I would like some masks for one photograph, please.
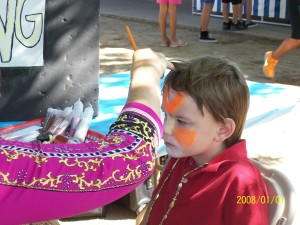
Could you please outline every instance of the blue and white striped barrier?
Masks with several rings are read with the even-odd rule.
[[[288,18],[287,9],[287,0],[253,0],[252,11],[252,15],[254,16],[265,17],[282,19],[286,19]],[[222,11],[222,0],[215,0],[215,3],[213,8],[213,12],[216,12],[221,13]],[[202,8],[202,4],[203,0],[194,0],[194,9],[196,9],[196,11],[200,12]],[[230,3],[230,12],[232,12],[232,8]],[[248,0],[245,0],[245,6],[247,1]]]

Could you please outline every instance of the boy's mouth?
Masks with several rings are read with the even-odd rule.
[[[167,141],[164,142],[165,144],[168,148],[172,148],[176,147],[176,146]]]

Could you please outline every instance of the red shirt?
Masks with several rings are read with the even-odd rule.
[[[258,198],[262,196],[268,197],[266,186],[260,173],[257,169],[247,157],[246,146],[246,141],[243,140],[229,148],[210,162],[207,166],[197,170],[186,176],[186,182],[183,183],[174,206],[168,214],[167,218],[163,224],[166,225],[194,225],[196,224],[207,225],[268,225],[268,209],[267,203],[263,204]],[[179,159],[173,171],[171,172],[173,166],[177,159],[172,158],[168,164],[161,178],[158,186],[154,191],[152,199],[155,197],[164,182],[164,184],[159,196],[155,201],[150,214],[148,225],[159,225],[166,213],[172,200],[175,195],[178,186],[184,174],[196,168],[195,162],[191,157]],[[166,177],[170,174],[169,178],[166,181]]]

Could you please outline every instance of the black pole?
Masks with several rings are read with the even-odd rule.
[[[0,98],[1,96],[1,90],[3,78],[2,77],[2,73],[0,69]]]

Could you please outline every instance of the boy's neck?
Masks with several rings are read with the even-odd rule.
[[[204,153],[197,155],[192,156],[197,166],[200,166],[211,161],[216,157],[222,153],[222,152],[226,150],[226,146],[225,142],[222,142],[222,144],[213,149],[211,149]]]

